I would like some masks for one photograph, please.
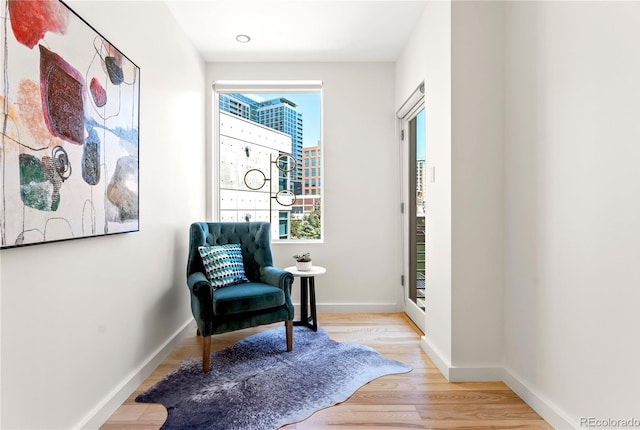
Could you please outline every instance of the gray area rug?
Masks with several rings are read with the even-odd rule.
[[[316,411],[344,401],[363,385],[381,376],[411,371],[411,367],[400,362],[387,359],[371,348],[363,345],[341,343],[331,340],[322,327],[316,332],[301,326],[294,327],[293,352],[285,352],[285,333],[284,325],[246,338],[226,349],[211,354],[212,369],[208,374],[201,373],[201,359],[183,360],[181,367],[136,398],[136,402],[159,403],[167,408],[169,417],[161,429],[210,429],[257,430],[276,429],[284,425],[304,420]]]

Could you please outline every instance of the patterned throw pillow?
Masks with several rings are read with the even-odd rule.
[[[249,282],[245,275],[241,249],[239,244],[228,244],[217,246],[202,246],[198,247],[199,252],[203,261],[207,277],[215,290],[221,288],[240,283]]]

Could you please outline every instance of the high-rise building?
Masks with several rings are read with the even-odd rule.
[[[321,146],[314,146],[312,147],[306,147],[302,149],[302,195],[317,195],[321,194]]]
[[[219,109],[221,110],[254,122],[257,122],[257,113],[255,109],[255,105],[257,102],[241,94],[220,94],[219,99]]]
[[[296,104],[285,98],[279,98],[257,103],[258,122],[261,124],[279,131],[291,136],[292,150],[292,155],[296,161],[296,169],[291,174],[291,179],[294,193],[299,196],[302,192],[302,169],[301,165],[302,157],[303,133],[303,122],[302,113],[299,112]]]
[[[426,188],[426,167],[425,160],[419,158],[416,162],[416,194],[417,216],[425,216],[425,195],[424,195]]]
[[[298,195],[302,194],[302,168],[303,120],[302,113],[298,111],[297,105],[289,99],[282,97],[260,102],[238,93],[231,94],[221,94],[219,100],[219,107],[221,111],[225,111],[287,134],[291,137],[292,149],[291,154],[296,161],[296,169],[291,172],[291,183],[294,194]]]

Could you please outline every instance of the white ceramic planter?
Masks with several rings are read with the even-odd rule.
[[[307,271],[311,270],[312,266],[312,262],[311,261],[307,262],[300,262],[296,261],[296,269],[300,271]]]

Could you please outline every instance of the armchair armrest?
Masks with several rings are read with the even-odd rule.
[[[289,313],[289,320],[292,320],[294,316],[294,307],[291,301],[291,289],[294,279],[292,274],[282,269],[271,266],[264,266],[260,269],[261,277],[261,282],[281,288],[285,295],[285,304]]]
[[[291,286],[293,282],[293,275],[286,271],[282,269],[271,266],[265,266],[260,269],[261,275],[261,281],[267,284],[271,285],[276,286],[284,290],[287,294],[291,294],[290,293]]]
[[[191,294],[191,304],[192,312],[200,333],[204,336],[208,336],[211,330],[209,326],[213,318],[213,289],[205,274],[201,272],[194,272],[187,276],[187,284]]]
[[[212,298],[212,289],[211,284],[204,273],[200,272],[194,272],[188,276],[187,280],[187,284],[192,294],[193,294],[199,298]]]

